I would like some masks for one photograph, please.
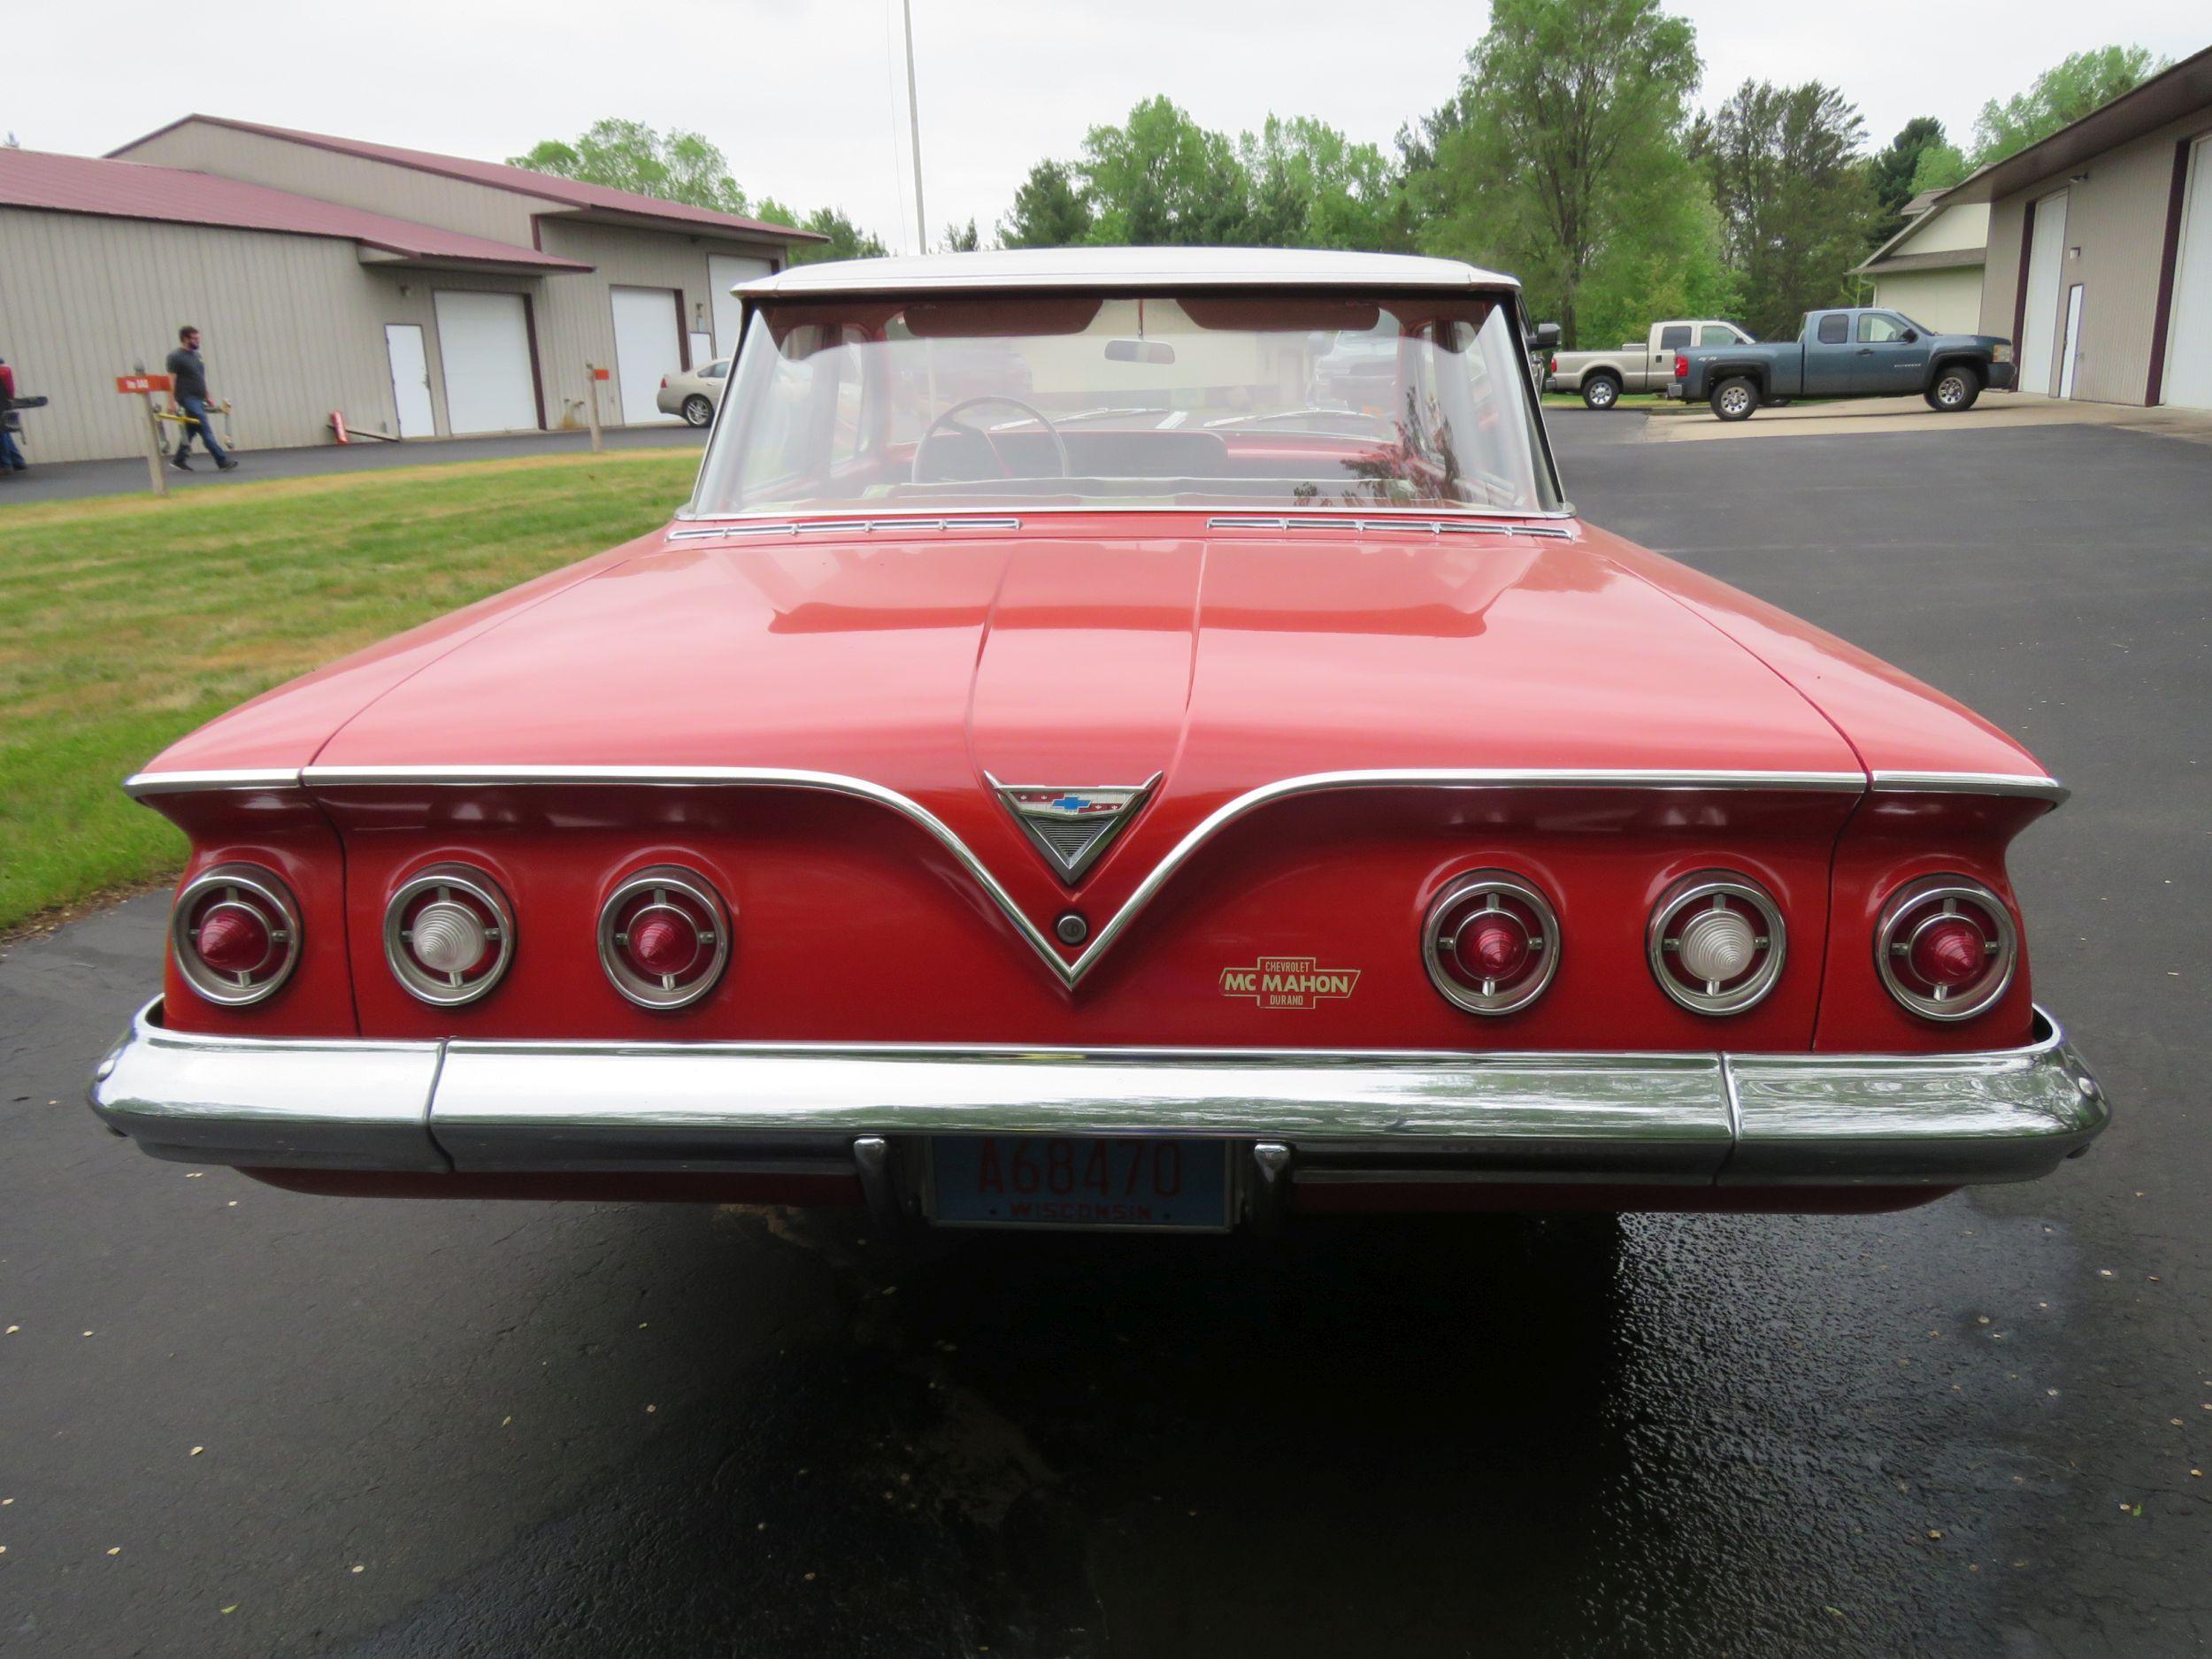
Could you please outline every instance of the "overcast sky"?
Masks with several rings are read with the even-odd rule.
[[[915,235],[896,0],[224,0],[213,6],[48,0],[8,7],[8,73],[0,81],[0,125],[29,148],[96,154],[192,111],[498,160],[611,114],[702,131],[725,150],[741,186],[803,209],[834,202],[902,250]],[[1443,101],[1488,17],[1483,4],[1396,0],[1369,12],[1337,0],[913,0],[930,234],[974,216],[986,234],[1034,159],[1074,155],[1088,126],[1120,118],[1137,99],[1164,91],[1208,126],[1239,132],[1274,112],[1317,115],[1359,139],[1386,144],[1401,124]],[[1707,71],[1699,102],[1716,104],[1746,77],[1830,81],[1858,104],[1878,146],[1915,114],[1935,113],[1962,139],[1984,98],[2008,95],[2069,52],[2112,42],[2139,42],[2175,58],[2212,44],[2212,13],[2198,0],[1860,0],[1847,10],[1780,0],[1678,0],[1670,8],[1694,21]]]

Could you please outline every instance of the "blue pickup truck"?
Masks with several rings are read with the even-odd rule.
[[[1995,336],[1935,334],[1892,309],[1850,308],[1809,311],[1795,342],[1692,348],[1677,354],[1668,397],[1708,402],[1723,421],[1743,421],[1761,406],[1801,397],[1838,398],[1919,394],[1936,410],[1951,413],[1970,408],[1985,388],[2012,389],[2016,374],[2011,342]]]

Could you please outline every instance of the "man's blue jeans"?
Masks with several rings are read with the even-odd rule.
[[[12,471],[26,470],[27,463],[12,432],[7,431],[4,426],[0,426],[0,465]]]
[[[199,433],[211,456],[219,464],[227,459],[226,454],[217,439],[209,417],[208,405],[204,399],[194,396],[184,396],[178,400],[184,413],[190,417],[191,423],[183,426],[177,453],[180,459],[187,457],[195,430]]]

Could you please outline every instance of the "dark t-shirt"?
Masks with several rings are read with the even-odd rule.
[[[208,395],[202,357],[197,350],[181,346],[169,354],[165,366],[173,381],[173,395],[179,398],[190,397],[207,400]]]

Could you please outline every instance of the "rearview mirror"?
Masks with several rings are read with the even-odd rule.
[[[1555,348],[1559,345],[1562,336],[1561,326],[1556,321],[1537,324],[1534,333],[1534,341],[1538,347],[1547,349]]]
[[[1901,339],[1906,343],[1915,343],[1920,336],[1916,330],[1909,328],[1902,333]]]
[[[1108,361],[1156,365],[1172,365],[1176,360],[1175,349],[1166,343],[1135,340],[1110,340],[1105,345],[1105,356]]]

